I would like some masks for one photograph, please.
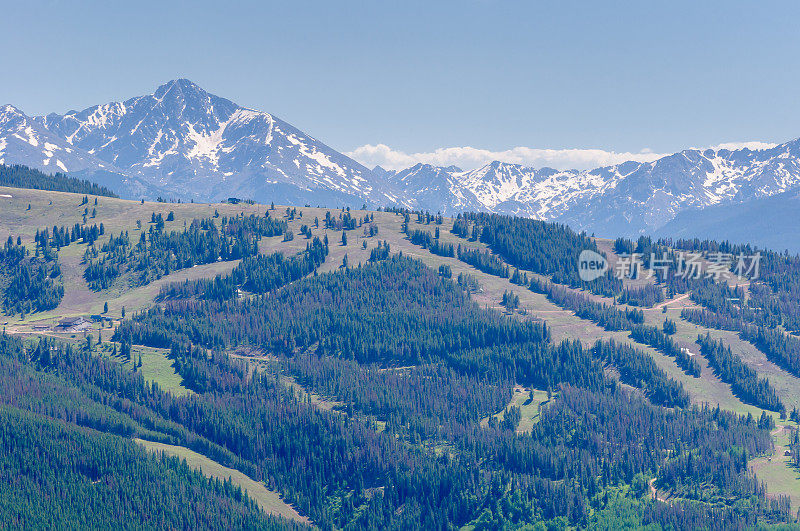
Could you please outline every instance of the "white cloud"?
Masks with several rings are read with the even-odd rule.
[[[439,148],[431,152],[411,153],[395,150],[384,144],[372,145],[367,144],[345,154],[366,166],[371,168],[378,165],[386,169],[398,170],[412,166],[417,163],[426,163],[438,166],[447,166],[454,165],[464,169],[471,169],[479,167],[496,160],[504,162],[539,168],[544,167],[552,167],[558,169],[591,169],[596,167],[616,164],[631,160],[645,162],[656,160],[665,155],[654,153],[648,148],[637,153],[616,152],[597,149],[539,149],[524,147],[516,147],[502,151],[493,151],[465,146],[459,147]]]
[[[647,148],[637,152],[618,152],[599,149],[540,149],[525,147],[516,147],[501,151],[494,151],[466,146],[460,147],[439,148],[431,152],[408,153],[394,149],[384,144],[371,145],[367,144],[344,154],[370,168],[379,165],[385,169],[392,170],[404,169],[419,163],[426,163],[438,166],[448,166],[453,165],[466,170],[477,168],[496,160],[535,168],[550,167],[557,169],[577,169],[581,170],[617,164],[628,161],[651,162],[669,154],[658,154]],[[698,149],[722,149],[735,150],[745,148],[756,150],[770,149],[778,144],[756,141],[729,142]]]
[[[721,143],[709,148],[715,150],[726,149],[732,151],[745,148],[755,151],[759,150],[770,149],[778,145],[779,144],[757,141],[747,141],[743,142],[733,142]]]

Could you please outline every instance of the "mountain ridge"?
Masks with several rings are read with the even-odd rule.
[[[466,195],[474,198],[481,210],[566,223],[579,230],[610,234],[634,235],[654,231],[687,209],[701,209],[718,205],[734,205],[787,192],[800,187],[800,140],[794,140],[769,148],[753,150],[746,147],[737,150],[723,149],[689,149],[649,162],[626,161],[620,164],[587,170],[558,170],[550,168],[535,169],[516,164],[495,161],[476,169],[464,171],[456,168],[451,171],[440,167],[429,167],[426,172],[431,176],[436,173],[439,180],[448,179],[453,195]],[[414,205],[433,210],[435,205],[423,200]],[[445,204],[444,212],[451,215],[458,204]]]
[[[391,191],[365,167],[273,115],[239,106],[229,100],[209,93],[187,79],[177,79],[161,85],[152,94],[90,107],[80,111],[29,117],[19,111],[24,128],[43,138],[59,152],[80,154],[80,159],[69,163],[58,158],[58,171],[90,173],[103,172],[117,173],[144,185],[133,186],[124,178],[115,186],[123,195],[151,197],[166,190],[182,199],[217,200],[236,194],[264,201],[277,194],[297,202],[371,203],[381,204],[398,202]],[[19,147],[11,161],[53,171],[35,138],[22,153]],[[0,121],[0,137],[21,145],[25,139]]]
[[[631,236],[657,230],[685,211],[721,205],[734,205],[784,193],[800,186],[800,139],[763,149],[688,149],[648,162],[628,162],[586,170],[537,168],[497,161],[469,170],[420,163],[402,170],[369,169],[270,113],[250,109],[208,92],[187,79],[176,79],[159,86],[153,93],[64,113],[30,117],[13,105],[0,106],[0,162],[23,164],[43,171],[60,172],[94,180],[127,197],[163,197],[201,201],[217,201],[232,196],[294,204],[324,204],[330,206],[396,206],[440,212],[449,216],[468,209],[558,221],[588,232]]]

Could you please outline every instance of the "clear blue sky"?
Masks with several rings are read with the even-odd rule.
[[[470,1],[436,2],[328,1],[234,2],[225,8],[222,1],[164,2],[0,0],[2,19],[0,66],[0,103],[14,103],[29,114],[64,111],[152,92],[161,82],[185,76],[210,91],[246,106],[274,113],[343,152],[364,144],[384,143],[407,152],[466,145],[496,150],[519,146],[669,152],[685,147],[745,140],[781,141],[800,136],[800,2],[671,2]]]

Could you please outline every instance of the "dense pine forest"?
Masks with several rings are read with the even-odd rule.
[[[603,277],[591,283],[585,283],[579,278],[577,257],[581,251],[586,249],[598,251],[596,244],[586,235],[576,233],[566,226],[530,219],[481,213],[461,214],[453,226],[453,233],[463,238],[470,234],[470,239],[484,243],[503,260],[513,266],[551,277],[553,282],[574,287],[584,287],[596,293],[611,295],[618,293],[622,290],[622,283],[610,271]]]
[[[25,314],[49,310],[57,307],[64,294],[64,286],[58,281],[61,274],[57,259],[57,253],[48,247],[43,247],[41,255],[37,246],[36,256],[32,257],[20,241],[15,242],[11,235],[0,250],[0,288],[3,293],[2,309],[6,315]]]
[[[241,490],[230,483],[209,480],[176,458],[161,457],[148,453],[129,438],[134,435],[166,441],[178,440],[189,435],[185,429],[161,416],[151,407],[159,401],[166,406],[168,396],[119,364],[96,356],[87,349],[77,349],[44,339],[31,345],[4,334],[0,338],[0,439],[5,450],[0,457],[0,487],[4,493],[0,511],[0,521],[13,528],[88,528],[117,527],[123,522],[134,528],[285,528],[290,523],[265,516]]]

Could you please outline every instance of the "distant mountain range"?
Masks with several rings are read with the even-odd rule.
[[[731,207],[786,192],[800,186],[800,139],[765,150],[687,150],[648,163],[630,162],[584,171],[572,170],[534,169],[496,161],[472,171],[421,165],[389,174],[390,181],[403,190],[407,199],[421,208],[451,212],[474,209],[493,211],[567,223],[574,228],[607,235],[652,232],[674,219],[679,213],[719,205]]]
[[[271,114],[244,108],[226,99],[210,94],[188,80],[180,79],[161,85],[153,94],[64,114],[30,117],[11,105],[0,107],[0,163],[18,163],[51,172],[60,171],[99,182],[125,197],[165,197],[185,200],[214,201],[234,196],[269,202],[339,206],[401,206],[451,214],[471,210],[505,213],[566,223],[575,228],[608,236],[658,232],[665,225],[681,230],[712,225],[726,209],[746,209],[755,220],[754,209],[770,208],[772,203],[760,200],[775,196],[792,197],[791,192],[800,187],[800,139],[763,150],[686,150],[649,163],[631,162],[584,171],[529,168],[495,161],[473,171],[419,164],[399,172],[367,168]]]
[[[793,253],[800,253],[800,225],[798,221],[800,214],[800,189],[795,189],[777,195],[755,199],[733,205],[725,204],[708,207],[704,209],[692,209],[681,212],[671,221],[656,231],[657,236],[677,238],[703,238],[755,244],[761,247],[781,252],[787,250]]]

